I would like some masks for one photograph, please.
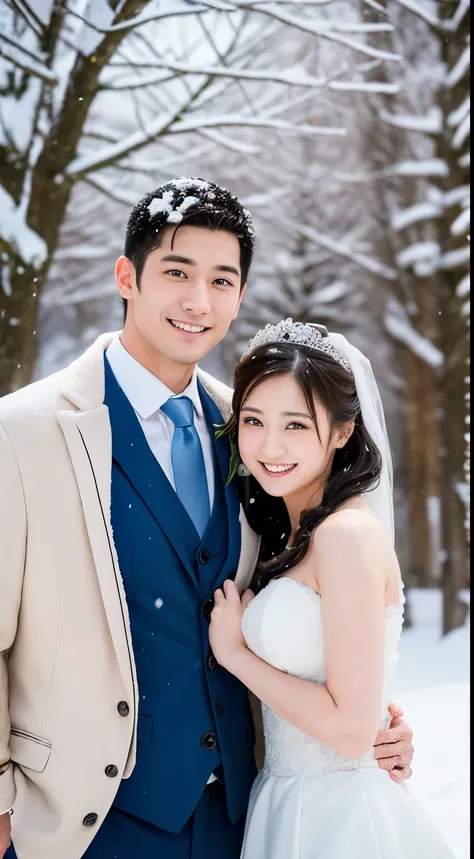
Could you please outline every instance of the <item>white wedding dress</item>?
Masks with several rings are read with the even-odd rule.
[[[422,807],[405,785],[393,782],[386,771],[380,769],[371,751],[361,760],[351,760],[305,734],[262,705],[266,751],[264,768],[255,781],[251,795],[241,859],[452,859],[452,854]],[[274,666],[291,674],[321,684],[325,684],[321,599],[311,588],[293,579],[281,578],[274,580],[252,600],[243,616],[242,629],[248,647],[261,658]],[[403,617],[403,604],[386,608],[386,650],[384,690],[380,726],[386,728],[390,722],[387,707],[392,698],[394,673]]]

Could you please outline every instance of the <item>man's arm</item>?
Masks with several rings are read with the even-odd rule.
[[[20,607],[26,548],[26,514],[23,489],[19,469],[12,447],[2,426],[0,424],[0,527],[2,534],[0,541],[0,810],[8,809],[14,805],[15,789],[9,746],[10,730],[8,672],[8,652],[15,638]],[[9,832],[10,821],[9,814],[1,816],[0,832]]]

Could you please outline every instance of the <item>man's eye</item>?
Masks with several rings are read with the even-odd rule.
[[[233,283],[228,280],[224,278],[219,278],[214,280],[214,284],[232,287]]]
[[[165,272],[165,273],[170,275],[174,277],[182,278],[186,276],[184,272],[180,270],[169,270]]]
[[[257,419],[253,417],[248,417],[243,419],[243,424],[248,424],[254,426],[262,426],[261,422]]]

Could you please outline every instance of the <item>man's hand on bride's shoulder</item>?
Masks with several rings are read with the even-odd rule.
[[[243,613],[254,596],[253,591],[247,590],[241,598],[235,584],[232,580],[226,580],[222,589],[215,590],[214,599],[214,607],[211,614],[209,634],[210,645],[217,662],[222,666],[232,671],[233,660],[243,651],[247,649],[246,643],[242,633],[241,623]]]
[[[398,705],[391,703],[388,708],[392,718],[389,729],[379,731],[374,746],[375,757],[380,767],[388,772],[393,781],[401,782],[409,778],[412,774],[411,765],[414,753],[413,741],[413,732],[410,726],[402,719],[403,711]]]

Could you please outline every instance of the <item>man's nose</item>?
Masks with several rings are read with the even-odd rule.
[[[208,286],[206,282],[198,282],[192,286],[186,294],[182,303],[183,309],[196,315],[203,315],[210,312],[211,309],[211,305]]]

